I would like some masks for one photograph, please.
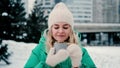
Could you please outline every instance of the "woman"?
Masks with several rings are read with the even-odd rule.
[[[48,19],[48,30],[45,30],[43,35],[40,40],[38,45],[32,50],[32,53],[30,57],[24,67],[25,68],[96,68],[96,67],[89,55],[85,48],[78,46],[80,45],[77,38],[79,38],[76,35],[73,30],[73,18],[72,14],[69,10],[64,3],[58,3],[51,12]]]

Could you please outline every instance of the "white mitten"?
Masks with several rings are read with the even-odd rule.
[[[54,54],[55,50],[54,48],[51,48],[48,54],[46,61],[47,64],[53,67],[60,63],[61,62],[67,59],[69,55],[70,54],[66,51],[68,50],[63,49],[59,50],[56,54]]]
[[[72,66],[75,67],[79,67],[81,65],[82,53],[81,49],[78,45],[74,44],[72,44],[68,46],[67,49],[69,53],[72,63]]]

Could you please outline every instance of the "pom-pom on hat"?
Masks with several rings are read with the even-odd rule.
[[[68,8],[64,3],[60,2],[61,3],[56,4],[52,11],[51,12],[48,18],[48,28],[50,29],[53,24],[61,22],[65,22],[69,24],[72,28],[73,30],[73,16],[69,9]]]

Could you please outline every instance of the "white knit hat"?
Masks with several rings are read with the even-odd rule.
[[[52,11],[51,12],[48,19],[48,28],[50,29],[53,24],[61,22],[65,22],[69,24],[69,26],[70,24],[73,30],[73,16],[69,9],[67,7],[64,3],[60,2],[61,3],[56,4]]]

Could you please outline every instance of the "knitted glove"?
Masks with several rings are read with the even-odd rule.
[[[81,65],[82,53],[81,49],[78,45],[74,44],[72,44],[67,47],[67,51],[68,51],[72,62],[72,66],[75,67],[79,67]]]
[[[69,55],[70,54],[66,51],[68,50],[63,49],[59,50],[55,55],[54,53],[55,49],[53,48],[51,48],[48,54],[46,61],[47,64],[53,67],[60,63],[61,62],[67,59]]]

